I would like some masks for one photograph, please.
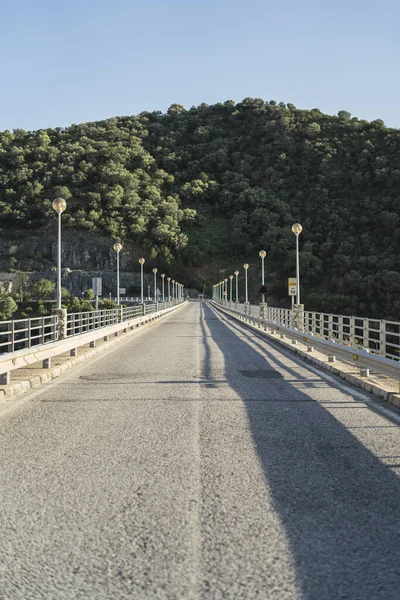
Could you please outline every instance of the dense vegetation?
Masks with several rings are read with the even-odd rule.
[[[69,227],[101,231],[114,239],[130,240],[150,249],[166,262],[173,262],[189,275],[195,271],[206,275],[212,283],[229,274],[246,258],[254,275],[259,266],[258,249],[267,250],[266,269],[270,303],[286,301],[286,278],[294,274],[294,238],[290,228],[294,221],[302,222],[301,257],[303,300],[309,309],[400,319],[400,279],[398,255],[400,246],[400,131],[386,128],[382,121],[361,121],[342,110],[335,116],[326,115],[317,110],[299,110],[292,105],[247,98],[237,105],[232,101],[209,106],[205,104],[186,110],[181,105],[172,105],[165,114],[155,112],[68,127],[28,132],[19,130],[0,132],[0,213],[2,223],[9,227],[35,229],[44,226],[52,212],[50,201],[59,194],[69,202],[64,221]]]

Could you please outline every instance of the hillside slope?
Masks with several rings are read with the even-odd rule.
[[[178,268],[192,286],[198,273],[212,284],[246,261],[254,265],[254,301],[257,285],[258,249],[267,250],[266,269],[270,303],[286,302],[286,277],[294,275],[294,239],[290,225],[297,220],[303,225],[301,262],[303,299],[309,309],[400,319],[400,279],[398,255],[400,246],[400,131],[386,128],[382,121],[361,121],[340,110],[338,116],[325,115],[317,109],[306,111],[287,105],[249,98],[236,105],[232,100],[211,106],[204,105],[186,110],[181,105],[172,105],[166,114],[155,112],[60,128],[28,132],[20,130],[0,132],[0,214],[3,227],[38,231],[55,218],[50,203],[59,194],[68,201],[68,209],[63,218],[66,227],[96,232],[146,247],[157,260]]]

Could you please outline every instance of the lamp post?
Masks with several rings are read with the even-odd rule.
[[[300,303],[300,286],[299,263],[299,236],[302,231],[302,227],[300,223],[296,223],[292,225],[292,232],[295,234],[296,238],[296,275],[297,281],[296,292],[296,302],[298,306]]]
[[[224,281],[224,298],[227,303],[228,300],[228,278],[225,278]]]
[[[175,280],[172,279],[172,301],[176,300],[175,299]]]
[[[260,258],[261,256],[262,268],[262,274],[261,281],[263,287],[264,285],[264,260],[266,256],[266,254],[265,250],[261,250],[259,253]],[[262,297],[262,303],[263,305],[265,301],[265,297],[263,292]]]
[[[172,301],[171,300],[171,295],[170,286],[171,278],[169,277],[167,277],[168,287],[168,302]]]
[[[53,208],[58,215],[58,238],[57,261],[57,309],[60,310],[61,308],[61,215],[65,210],[67,205],[65,200],[62,198],[57,198],[53,201],[52,206]]]
[[[245,303],[248,304],[248,286],[247,271],[249,267],[249,266],[246,262],[243,266],[243,267],[245,270]]]
[[[165,275],[166,274],[161,274],[162,282],[162,300],[164,304],[165,301],[164,284]]]
[[[116,252],[117,256],[117,304],[119,307],[120,303],[120,285],[119,264],[119,254],[122,249],[122,244],[118,242],[114,244],[113,249]]]
[[[238,303],[238,278],[239,272],[237,269],[234,273],[236,278],[236,303]]]
[[[156,275],[158,270],[157,268],[153,268],[152,270],[154,275],[154,302],[156,305],[157,301],[157,284],[156,279],[157,275]]]
[[[145,262],[145,259],[143,258],[139,258],[139,262],[141,266],[141,304],[144,304],[144,281],[143,266]]]
[[[230,282],[230,302],[232,302],[232,289],[233,281],[232,283],[233,277],[233,275],[231,275],[229,276]]]

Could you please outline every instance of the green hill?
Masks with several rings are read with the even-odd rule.
[[[0,132],[0,211],[2,227],[38,231],[55,218],[50,203],[59,194],[67,200],[68,208],[62,219],[66,227],[99,233],[150,249],[157,260],[179,268],[189,285],[203,278],[211,284],[249,261],[254,301],[258,285],[259,267],[258,250],[267,250],[266,273],[270,304],[286,304],[286,278],[294,275],[295,260],[292,222],[302,223],[301,247],[302,299],[308,309],[400,319],[399,226],[400,188],[400,131],[386,128],[382,121],[361,121],[342,110],[334,117],[315,110],[298,110],[293,105],[248,98],[237,104],[231,101],[209,106],[204,104],[187,110],[179,105],[172,105],[165,114],[155,112],[32,132],[18,130]]]

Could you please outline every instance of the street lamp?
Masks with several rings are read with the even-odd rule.
[[[296,297],[297,305],[301,304],[300,303],[300,289],[299,266],[299,236],[302,231],[302,225],[298,223],[296,223],[292,225],[292,232],[295,234],[296,238],[296,273],[297,283],[296,290],[297,292]]]
[[[141,304],[144,304],[144,289],[143,291],[144,284],[144,280],[143,282],[144,277],[143,270],[143,266],[145,262],[145,259],[143,258],[139,258],[139,262],[141,266]]]
[[[225,301],[228,301],[228,278],[225,278],[224,281],[224,293]]]
[[[236,302],[238,302],[238,278],[239,272],[237,269],[234,273],[236,278]]]
[[[154,301],[155,305],[157,302],[157,289],[156,284],[157,286],[156,279],[156,275],[158,270],[157,268],[153,268],[152,270],[154,275]]]
[[[168,302],[172,301],[171,300],[171,298],[170,285],[171,277],[167,277],[168,287]]]
[[[61,308],[61,215],[65,210],[67,205],[65,200],[62,198],[56,198],[52,204],[53,209],[58,213],[58,239],[57,262],[57,309],[60,310]]]
[[[265,250],[261,250],[259,253],[260,258],[261,256],[262,268],[262,287],[264,287],[264,260],[266,256],[266,254]],[[265,297],[263,292],[262,294],[262,303],[263,305],[265,301]]]
[[[163,303],[165,302],[164,285],[165,274],[161,274],[162,282],[162,299]]]
[[[172,279],[172,301],[176,300],[175,299],[175,280]]]
[[[117,256],[117,304],[119,307],[120,303],[120,285],[119,264],[119,254],[122,249],[122,244],[118,242],[114,244],[113,249],[116,252]]]
[[[247,271],[249,267],[249,266],[246,262],[243,266],[243,267],[245,270],[245,299],[246,305],[248,302],[248,286]]]
[[[233,282],[232,284],[233,276],[234,275],[230,275],[229,277],[230,281],[230,302],[232,302],[232,288]]]

